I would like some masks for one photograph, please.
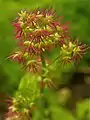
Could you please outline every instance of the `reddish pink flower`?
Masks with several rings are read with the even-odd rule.
[[[16,38],[18,39],[22,39],[23,33],[22,29],[20,25],[20,23],[15,23],[14,21],[13,25],[15,28]]]
[[[42,65],[40,60],[39,62],[36,58],[35,60],[30,60],[25,64],[23,68],[27,71],[29,71],[35,73],[40,73],[42,69]]]
[[[16,52],[9,56],[8,59],[11,59],[16,61],[20,63],[23,63],[24,65],[25,60],[24,56],[22,52],[18,51],[19,52]]]

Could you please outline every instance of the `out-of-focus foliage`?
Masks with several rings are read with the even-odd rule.
[[[88,44],[90,44],[90,29],[89,25],[90,17],[90,1],[88,0],[0,0],[0,92],[4,92],[11,95],[16,91],[20,81],[20,79],[23,75],[24,72],[21,71],[21,67],[15,63],[8,60],[7,59],[7,58],[11,52],[15,50],[14,49],[16,46],[16,41],[14,37],[13,31],[12,22],[16,15],[16,13],[22,9],[31,9],[39,7],[44,8],[51,7],[56,11],[58,15],[64,16],[63,22],[67,21],[70,22],[70,27],[71,35],[79,38],[79,40],[84,42]],[[72,117],[71,113],[70,113],[57,105],[53,104],[55,105],[51,105],[49,109],[51,109],[53,114],[52,113],[53,119],[50,120],[59,120],[59,119],[63,120],[67,119],[68,120],[75,120]],[[85,113],[84,114],[84,109],[87,109],[89,105],[88,106],[89,101],[85,101],[85,102],[79,104],[81,105],[77,108],[78,114],[77,112],[78,119],[82,120],[86,120],[87,119],[83,117]],[[81,67],[83,63],[85,66],[89,66],[90,65],[89,61],[90,59],[90,55],[86,55],[85,59],[81,62]],[[41,120],[36,118],[39,116],[37,115],[41,114],[39,111],[37,111],[35,120]],[[45,114],[48,114],[48,112],[49,111],[45,110]],[[52,102],[54,101],[55,103],[56,97],[54,100],[52,97]],[[48,118],[44,119],[40,119],[43,120],[48,120]],[[57,53],[55,52],[54,52],[55,54]],[[49,94],[48,98],[50,96]]]

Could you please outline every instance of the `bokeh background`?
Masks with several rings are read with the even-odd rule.
[[[22,9],[34,9],[39,7],[42,8],[48,8],[52,7],[55,11],[56,9],[57,15],[59,15],[63,17],[62,23],[63,22],[70,22],[69,27],[71,34],[71,36],[76,37],[78,37],[79,41],[83,42],[89,45],[90,45],[90,0],[0,0],[0,91],[1,97],[0,99],[2,99],[4,94],[6,94],[12,96],[17,89],[21,78],[23,75],[21,68],[18,64],[13,62],[9,60],[7,60],[7,58],[14,50],[16,46],[16,41],[14,35],[12,24],[12,22],[15,18],[18,11]],[[69,84],[62,88],[60,86],[60,90],[58,90],[60,102],[65,101],[68,97],[67,96],[72,94],[74,96],[71,96],[67,106],[65,107],[64,103],[60,106],[55,102],[57,98],[54,98],[51,97],[51,101],[54,99],[54,103],[52,103],[52,111],[54,112],[53,116],[54,118],[50,120],[72,120],[76,119],[77,115],[77,120],[89,120],[90,111],[89,109],[90,105],[89,101],[90,91],[90,52],[88,49],[88,53],[84,56],[84,59],[80,61],[76,70],[71,74],[64,76],[63,80],[69,78],[69,77],[66,76],[72,76],[69,80],[70,80]],[[73,111],[75,108],[77,102],[76,115],[74,118]],[[0,106],[1,115],[4,107],[0,101],[1,107]],[[62,96],[67,98],[62,98],[65,99],[65,100],[61,100]],[[46,114],[48,114],[47,112],[46,110]],[[39,119],[33,118],[37,120]],[[50,119],[46,119],[44,120],[48,120]]]

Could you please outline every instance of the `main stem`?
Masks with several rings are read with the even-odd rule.
[[[43,68],[44,67],[46,67],[46,65],[45,60],[43,55],[41,53],[41,59]]]
[[[41,53],[41,57],[42,67],[45,68],[46,66],[45,60],[43,55]],[[43,81],[44,79],[44,75],[43,77],[44,73],[44,69],[42,69],[42,84],[44,84]],[[41,93],[43,93],[44,89],[44,87],[41,87]]]

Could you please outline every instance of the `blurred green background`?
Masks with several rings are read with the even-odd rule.
[[[0,90],[1,94],[3,92],[10,95],[14,95],[13,94],[17,89],[18,85],[23,74],[19,65],[18,64],[11,61],[7,60],[7,58],[14,50],[16,46],[16,41],[14,35],[12,24],[12,21],[15,19],[17,12],[21,10],[22,9],[34,9],[39,7],[42,8],[47,8],[52,7],[57,13],[57,15],[63,16],[63,22],[69,22],[70,30],[72,36],[74,37],[78,37],[80,41],[85,43],[89,45],[90,43],[90,0],[0,0]],[[68,115],[68,113],[58,108],[54,109],[55,113],[56,117],[57,116],[55,120],[59,120],[59,119],[63,120],[67,119],[68,120],[73,120],[72,118],[68,118],[63,114]],[[90,51],[87,52],[89,53],[85,55],[83,60],[79,63],[79,66],[88,67],[90,66]],[[86,108],[84,107],[80,108],[82,109]],[[60,111],[58,112],[57,113],[56,111]],[[88,104],[87,107],[89,106]],[[61,113],[61,118],[60,116]],[[47,120],[49,119],[44,119]],[[80,114],[82,114],[81,112]],[[84,119],[86,120],[86,118]],[[60,110],[57,110],[58,109]]]

